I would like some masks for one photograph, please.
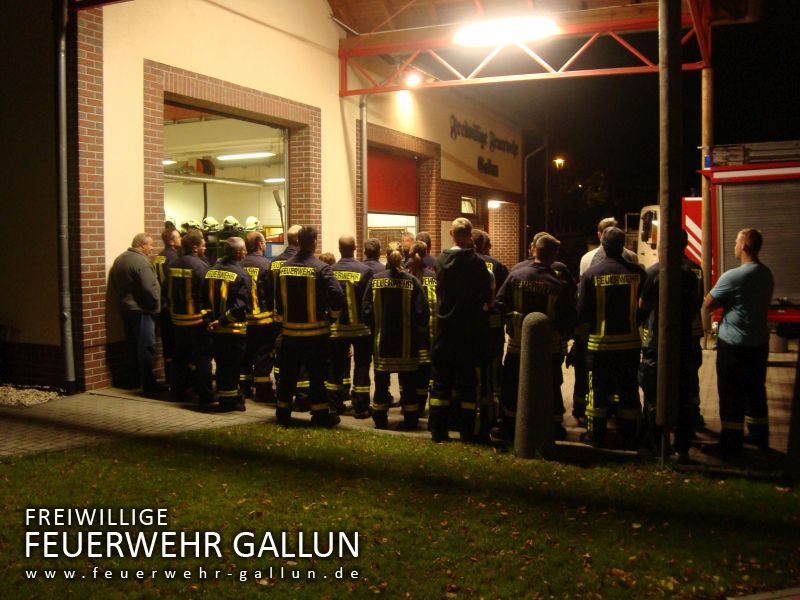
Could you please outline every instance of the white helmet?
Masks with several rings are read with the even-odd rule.
[[[218,221],[214,218],[210,216],[208,216],[203,219],[202,226],[203,230],[208,232],[212,232],[220,230],[220,225]]]
[[[245,229],[250,230],[256,230],[261,228],[261,224],[259,219],[254,216],[250,216],[246,218]]]
[[[224,218],[223,225],[223,230],[229,230],[240,229],[241,227],[239,221],[234,217],[230,215]]]
[[[184,233],[190,229],[200,229],[202,225],[194,219],[188,219],[181,224],[181,228]]]

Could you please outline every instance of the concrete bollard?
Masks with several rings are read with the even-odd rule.
[[[554,446],[551,343],[550,338],[550,321],[544,313],[528,313],[523,322],[522,329],[519,388],[518,392],[514,451],[519,458],[535,458],[539,455],[547,456]]]

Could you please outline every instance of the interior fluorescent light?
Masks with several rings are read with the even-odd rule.
[[[413,87],[419,85],[422,81],[420,76],[417,72],[412,72],[407,76],[405,80],[406,84]]]
[[[501,201],[497,200],[489,200],[488,203],[488,208],[491,209],[495,209],[500,208],[501,204]]]
[[[486,46],[488,47],[514,43],[525,43],[556,35],[560,30],[553,20],[545,17],[528,16],[522,17],[488,20],[465,25],[456,32],[454,39],[454,43],[461,46],[478,47]]]
[[[216,157],[219,160],[225,161],[232,160],[253,159],[270,157],[275,156],[275,153],[269,152],[251,152],[247,153],[227,154],[220,155]]]
[[[272,184],[277,183],[283,183],[285,182],[285,178],[281,177],[274,177],[276,178],[271,178],[263,179],[264,183]]]
[[[163,159],[162,161],[162,165],[165,166],[173,165],[177,163],[176,162],[175,160],[167,159]]]

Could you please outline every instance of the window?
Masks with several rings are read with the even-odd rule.
[[[465,196],[461,196],[461,214],[473,215],[477,214],[476,205],[477,207],[477,199],[473,197]]]
[[[221,229],[226,218],[233,217],[242,228],[257,229],[276,244],[268,246],[268,251],[281,251],[286,217],[286,129],[229,117],[176,104],[164,103],[164,206],[166,215],[179,227],[193,221],[202,226],[207,235]]]

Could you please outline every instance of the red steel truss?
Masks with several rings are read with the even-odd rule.
[[[560,34],[550,39],[569,38],[586,38],[580,48],[558,64],[548,61],[529,44],[511,42],[487,50],[482,60],[470,71],[460,68],[441,54],[457,49],[452,40],[457,26],[452,25],[393,32],[371,33],[344,39],[340,45],[340,96],[348,96],[389,92],[410,89],[438,88],[562,78],[653,73],[658,72],[658,64],[649,59],[623,35],[635,32],[658,30],[658,14],[634,18],[622,18],[584,22],[575,22],[562,25]],[[711,66],[711,0],[685,0],[686,10],[682,16],[682,25],[687,31],[682,40],[683,46],[694,45],[700,56],[699,61],[682,63],[683,70],[698,70]],[[614,40],[641,64],[632,65],[589,69],[576,67],[576,61],[597,48],[597,41],[604,37]],[[496,58],[505,48],[515,48],[531,60],[531,72],[485,76],[481,75],[491,63],[497,68],[503,67]],[[376,80],[375,70],[369,67],[370,61],[389,55],[398,64],[393,73],[381,81]],[[404,83],[403,76],[413,70],[424,75],[423,81],[413,87]],[[356,71],[366,79],[368,86],[351,88],[350,68]],[[430,64],[430,59],[443,68],[436,77],[430,73],[431,68],[419,62],[422,57]]]

